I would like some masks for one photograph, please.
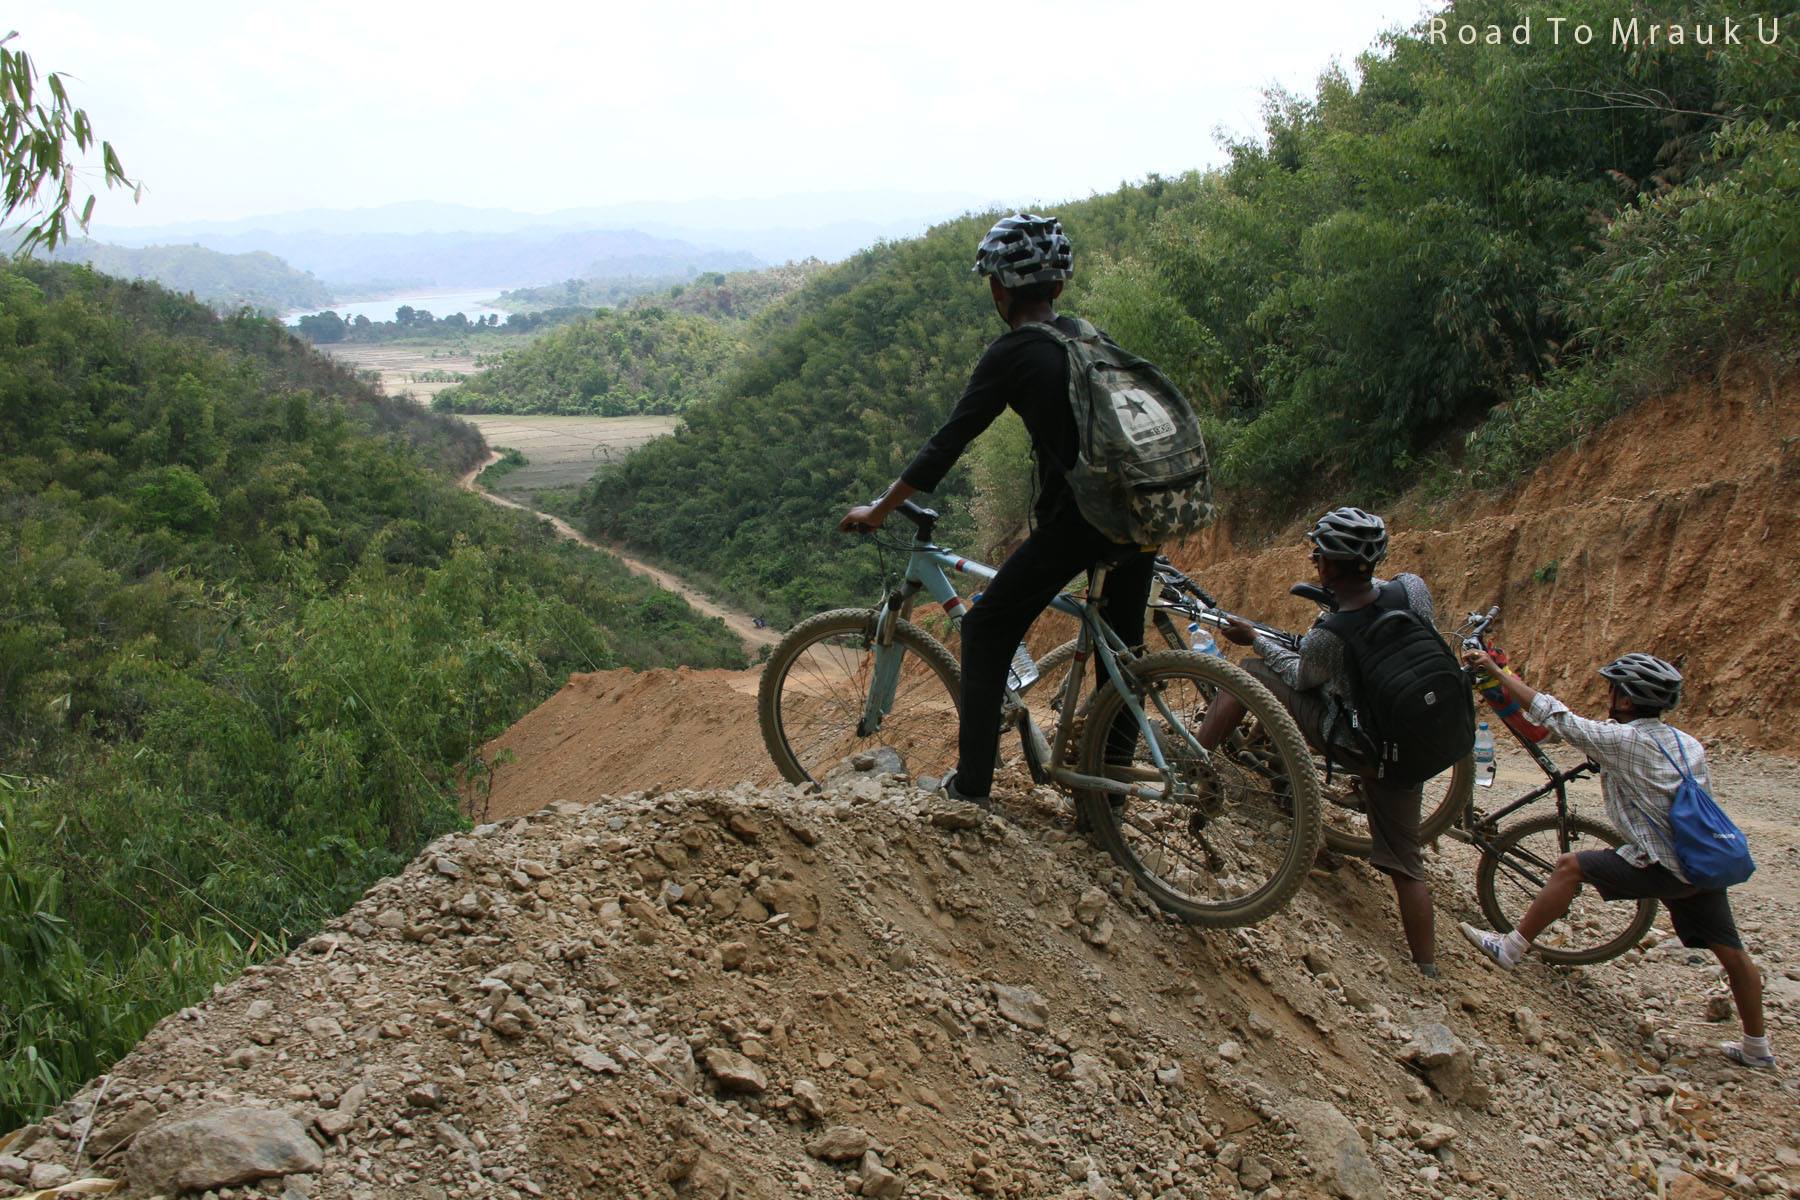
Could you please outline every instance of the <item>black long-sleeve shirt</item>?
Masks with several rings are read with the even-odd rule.
[[[1071,499],[1064,472],[1075,464],[1079,439],[1069,400],[1068,355],[1063,346],[1043,330],[1025,327],[1002,334],[985,351],[949,418],[924,446],[901,475],[901,481],[924,493],[934,490],[971,441],[990,426],[1008,406],[1021,416],[1030,437],[1038,478],[1038,498],[1033,510],[1039,523],[1048,521]],[[1058,328],[1074,336],[1079,330],[1073,320],[1060,316],[1053,319]]]

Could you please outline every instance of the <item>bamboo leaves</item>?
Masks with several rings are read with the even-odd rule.
[[[95,135],[87,112],[72,105],[61,75],[52,72],[46,79],[50,104],[35,103],[37,69],[22,50],[6,48],[17,35],[14,31],[0,38],[0,178],[5,182],[0,197],[0,224],[20,213],[36,218],[22,230],[16,253],[28,254],[40,244],[50,251],[69,239],[69,216],[77,205],[78,158],[94,147]],[[99,143],[105,186],[122,186],[141,196],[141,185],[127,177],[117,153],[109,142]],[[90,192],[80,206],[75,222],[84,231],[91,220],[97,196]]]

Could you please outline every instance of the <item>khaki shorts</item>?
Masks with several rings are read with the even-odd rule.
[[[1386,873],[1420,881],[1426,879],[1419,834],[1423,791],[1422,784],[1399,786],[1374,780],[1365,759],[1338,746],[1332,753],[1337,771],[1354,775],[1363,794],[1372,843],[1371,863]],[[1310,747],[1319,754],[1325,753],[1325,722],[1329,706],[1318,689],[1296,690],[1286,683],[1259,657],[1251,657],[1239,664],[1273,693],[1289,711]]]

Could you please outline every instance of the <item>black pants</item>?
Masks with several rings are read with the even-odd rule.
[[[1103,618],[1129,647],[1143,642],[1145,614],[1153,572],[1154,554],[1110,541],[1081,517],[1072,502],[1056,515],[1039,526],[1007,560],[964,619],[961,630],[963,687],[956,787],[965,796],[986,796],[990,790],[999,742],[999,721],[1010,659],[1031,624],[1073,576],[1101,562],[1115,564],[1106,581],[1102,607]]]

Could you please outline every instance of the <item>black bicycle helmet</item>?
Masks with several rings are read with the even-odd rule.
[[[1055,217],[1020,213],[1003,218],[992,227],[979,246],[973,272],[983,276],[996,276],[1004,287],[1015,288],[1045,282],[1065,281],[1072,277],[1072,246]]]
[[[1389,539],[1383,518],[1354,507],[1341,507],[1322,515],[1306,536],[1316,547],[1322,558],[1360,562],[1372,567],[1386,557]]]
[[[1624,695],[1635,704],[1660,710],[1672,707],[1679,702],[1683,676],[1674,666],[1659,658],[1645,653],[1633,652],[1616,659],[1599,669],[1599,674],[1617,686]]]

